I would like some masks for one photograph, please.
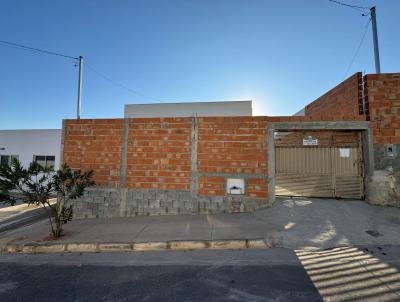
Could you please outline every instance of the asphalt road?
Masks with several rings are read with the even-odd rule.
[[[319,294],[293,251],[285,249],[270,249],[268,250],[219,251],[172,251],[136,253],[80,254],[64,254],[14,255],[6,254],[0,255],[0,301],[168,301],[321,301]]]

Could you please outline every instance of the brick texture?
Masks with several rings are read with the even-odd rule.
[[[123,119],[83,119],[81,120],[65,120],[65,127],[63,155],[64,162],[74,169],[91,170],[95,170],[94,179],[99,186],[110,187],[118,187],[120,178],[121,150],[122,143]]]
[[[267,181],[264,179],[249,178],[247,182],[247,190],[248,194],[250,197],[261,198],[268,198]]]
[[[180,190],[189,191],[191,183],[192,118],[136,118],[128,120],[127,167],[126,188],[173,190]],[[266,131],[267,117],[205,117],[198,119],[198,135],[197,172],[212,176],[199,176],[199,194],[206,196],[225,196],[225,187],[226,178],[239,174],[266,178],[267,170],[267,135]],[[95,173],[95,180],[100,187],[119,187],[123,138],[123,131],[124,123],[123,119],[99,120],[67,120],[65,125],[64,150],[64,161],[75,169],[93,169]],[[256,178],[255,180],[248,179],[248,195],[254,197],[267,197],[267,183]]]
[[[303,146],[303,138],[310,136],[318,140],[318,146],[321,147],[359,147],[360,137],[359,139],[360,132],[356,131],[310,131],[306,132],[300,131],[302,132],[280,132],[275,139],[275,146],[288,146],[299,147]]]
[[[221,196],[225,195],[225,187],[224,189],[225,182],[225,178],[223,177],[200,177],[199,180],[199,193],[200,195],[209,196]]]
[[[292,120],[303,121],[307,118],[314,120],[328,121],[331,117],[335,120],[370,120],[372,123],[374,144],[400,144],[400,73],[372,74],[368,74],[362,79],[361,73],[357,73],[352,76],[313,102],[306,106],[305,111],[305,117],[277,117],[269,118],[269,120],[280,121],[284,121],[288,118]],[[364,85],[364,96],[362,92],[362,85]],[[362,105],[364,98],[364,107]]]
[[[319,115],[311,117],[204,117],[198,118],[197,171],[200,175],[198,185],[199,194],[205,196],[225,196],[225,182],[228,177],[244,177],[246,181],[247,195],[251,197],[263,198],[267,196],[267,126],[270,121],[279,122],[295,121],[336,120],[332,117]],[[140,189],[180,190],[187,191],[191,190],[192,124],[192,118],[135,118],[128,121],[127,164],[126,187]],[[95,120],[67,120],[64,141],[64,161],[75,169],[93,169],[98,187],[119,187],[123,138],[124,119],[97,119]],[[317,134],[322,145],[336,144],[349,145],[357,136],[353,133],[328,132]],[[304,133],[293,133],[275,141],[277,145],[301,144]],[[357,116],[347,120],[364,119],[364,116]]]
[[[264,198],[267,194],[267,126],[269,122],[345,121],[356,121],[369,120],[373,123],[374,144],[400,144],[400,74],[368,75],[364,77],[365,114],[360,110],[362,101],[361,73],[352,76],[307,106],[305,110],[305,116],[243,117],[198,117],[197,172],[199,176],[198,189],[200,195],[217,196],[225,195],[225,182],[228,177],[245,177],[248,196]],[[191,190],[192,126],[192,118],[141,118],[129,119],[126,186],[130,188],[145,189],[180,190],[187,191]],[[95,180],[100,187],[119,187],[122,155],[124,119],[87,119],[85,120],[65,120],[64,161],[75,169],[93,169],[95,173]],[[349,146],[358,143],[358,132],[325,132],[295,133],[281,136],[275,141],[276,145],[301,145],[304,136],[310,135],[318,138],[321,146]]]
[[[367,116],[363,115],[349,115],[345,114],[341,115],[315,114],[317,115],[307,116],[279,116],[267,117],[267,121],[270,122],[303,122],[322,121],[320,122],[327,121],[365,121]]]
[[[276,122],[338,121],[357,121],[370,120],[373,127],[374,144],[400,144],[400,73],[392,74],[366,75],[363,80],[361,73],[357,73],[352,76],[307,106],[305,110],[305,116],[245,117],[201,117],[197,119],[197,154],[192,154],[193,118],[136,118],[128,120],[127,162],[126,187],[150,196],[147,203],[158,201],[152,197],[155,190],[163,202],[158,206],[168,209],[174,209],[169,198],[162,199],[165,190],[174,194],[175,202],[183,202],[179,209],[185,208],[187,199],[197,190],[201,198],[197,201],[209,204],[209,209],[217,208],[221,210],[222,205],[218,205],[210,199],[220,202],[223,198],[231,200],[229,207],[235,208],[232,196],[220,197],[225,195],[226,178],[245,178],[246,184],[247,206],[256,199],[261,202],[268,196],[267,154],[268,146],[267,123]],[[104,188],[120,188],[122,153],[124,142],[124,119],[84,119],[82,120],[66,120],[64,131],[63,160],[74,169],[94,169],[94,178],[98,186]],[[319,139],[319,146],[353,146],[359,143],[359,133],[355,131],[315,131],[311,132],[293,132],[278,136],[274,143],[278,146],[301,146],[303,137],[310,135]],[[138,204],[138,209],[144,205]]]
[[[190,190],[191,152],[191,136],[192,118],[136,118],[134,119],[129,119],[129,128],[127,162],[127,187],[132,188],[145,188],[186,190]]]
[[[266,130],[267,122],[265,117],[205,117],[199,118],[198,161],[198,171],[203,173],[250,174],[261,174],[266,175],[267,171],[267,135]],[[224,195],[225,191],[220,182],[212,185],[207,183],[208,178],[200,178],[200,193],[203,195]]]
[[[356,73],[305,107],[305,116],[312,116],[327,115],[330,116],[356,116],[364,113],[362,103],[362,73]]]
[[[198,172],[244,173],[251,174],[266,174],[267,144],[266,119],[262,117],[205,117],[199,119],[198,163]]]
[[[372,74],[364,76],[365,95],[369,108],[369,119],[372,123],[373,127],[374,144],[400,144],[400,73],[393,73],[391,74]]]

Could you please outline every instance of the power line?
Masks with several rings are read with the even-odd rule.
[[[98,71],[86,63],[85,62],[85,66],[90,70],[95,73],[99,76],[103,78],[105,80],[116,86],[124,89],[138,96],[139,96],[154,100],[158,102],[162,102],[161,101],[157,99],[144,94],[130,88],[121,83],[114,80],[102,73]]]
[[[21,44],[11,42],[3,40],[0,40],[0,46],[5,47],[23,50],[41,53],[45,54],[50,55],[58,56],[75,60],[79,59],[76,57],[71,56],[55,52],[38,48],[36,48],[28,46]]]
[[[328,0],[328,1],[336,4],[339,5],[347,7],[354,9],[363,13],[366,13],[366,9],[367,10],[371,9],[368,7],[352,5],[342,2],[335,0]]]
[[[36,48],[21,44],[7,41],[3,40],[0,40],[0,46],[15,49],[33,52],[33,53],[37,53],[55,56],[61,57],[74,60],[74,61],[79,60],[79,74],[78,95],[77,115],[77,119],[80,119],[80,106],[81,94],[82,72],[82,62],[83,58],[81,56],[77,57],[75,57],[60,53],[52,51],[39,48]]]
[[[56,52],[38,48],[32,47],[25,45],[11,42],[3,40],[0,40],[0,47],[4,47],[9,48],[34,52],[39,53],[50,55],[58,56],[74,60],[78,60],[79,58]],[[98,71],[86,63],[85,62],[85,66],[90,70],[107,81],[136,95],[150,99],[160,102],[161,101],[157,99],[144,94],[130,88],[121,83],[114,80],[108,76]]]
[[[352,66],[360,50],[367,33],[369,28],[369,25],[371,21],[370,17],[367,23],[366,23],[364,31],[362,37],[354,55],[351,60],[349,65],[347,69],[346,68],[345,77],[346,77]]]

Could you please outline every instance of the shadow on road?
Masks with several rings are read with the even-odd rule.
[[[387,262],[384,259],[387,254],[384,247],[367,248],[345,247],[341,247],[322,251],[296,250],[297,255],[320,294],[325,301],[400,301],[400,273],[398,269]]]

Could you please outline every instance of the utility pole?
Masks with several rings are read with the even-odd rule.
[[[82,75],[83,61],[83,57],[81,56],[79,56],[79,70],[78,87],[77,105],[77,119],[80,119],[81,105],[82,84]]]
[[[380,68],[380,60],[379,51],[378,38],[377,29],[376,14],[376,10],[375,6],[374,6],[370,8],[370,12],[372,24],[373,38],[374,49],[375,65],[376,72],[377,74],[381,73]]]

